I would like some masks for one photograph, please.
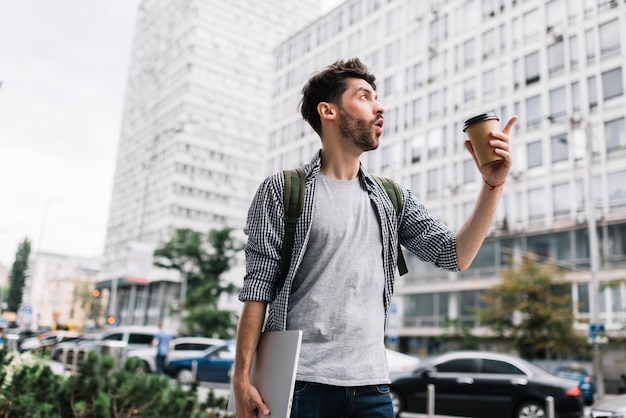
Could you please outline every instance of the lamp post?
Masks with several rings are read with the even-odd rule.
[[[597,382],[596,389],[599,398],[602,399],[605,393],[603,374],[602,360],[600,354],[600,346],[597,333],[600,329],[600,318],[599,305],[600,299],[598,282],[599,260],[599,248],[597,230],[595,203],[593,187],[592,167],[593,151],[592,130],[591,125],[587,119],[584,124],[585,144],[585,204],[588,232],[590,260],[590,296],[591,322],[590,326],[595,328],[596,332],[591,333],[593,352],[593,374]],[[581,125],[581,120],[572,118],[571,122],[574,128]]]
[[[600,353],[600,345],[598,333],[602,327],[600,323],[598,272],[600,263],[596,216],[592,169],[593,157],[593,139],[592,126],[589,120],[581,115],[575,114],[569,118],[568,125],[571,136],[568,140],[573,144],[573,135],[575,130],[583,127],[584,141],[584,166],[583,179],[585,211],[588,234],[590,269],[589,291],[590,313],[590,326],[589,331],[593,354],[593,375],[596,380],[596,392],[599,399],[603,398],[605,394],[602,360]],[[553,119],[549,118],[550,122],[555,123]]]

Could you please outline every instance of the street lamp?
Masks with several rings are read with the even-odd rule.
[[[600,300],[598,280],[599,262],[599,249],[596,218],[595,201],[593,188],[592,165],[593,151],[592,130],[591,125],[587,119],[584,124],[585,142],[585,195],[586,193],[585,206],[587,219],[590,259],[590,294],[591,324],[590,331],[594,327],[596,331],[600,331],[599,304]],[[593,357],[593,373],[597,382],[597,394],[600,399],[604,397],[605,388],[604,387],[603,370],[600,351],[599,337],[595,331],[591,336],[592,337]],[[572,128],[580,126],[582,119],[571,118]]]
[[[590,321],[590,334],[593,351],[593,374],[597,382],[596,389],[599,399],[603,398],[605,393],[602,363],[600,353],[600,345],[598,332],[602,329],[600,322],[599,301],[600,303],[598,279],[599,265],[599,249],[594,192],[593,187],[592,161],[593,155],[592,126],[588,119],[578,114],[574,114],[569,120],[570,133],[584,125],[585,154],[584,159],[584,176],[583,180],[584,186],[586,219],[588,232],[590,264],[590,312],[591,316]],[[550,122],[554,122],[552,118],[549,118]]]

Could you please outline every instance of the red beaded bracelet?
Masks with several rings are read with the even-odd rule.
[[[498,187],[502,186],[506,181],[506,179],[501,183],[496,185],[492,185],[485,180],[483,176],[483,182],[490,188],[487,190],[493,190]]]

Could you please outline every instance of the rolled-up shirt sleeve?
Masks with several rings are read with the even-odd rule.
[[[428,212],[425,206],[407,189],[403,189],[404,204],[399,227],[399,240],[402,245],[414,254],[421,260],[425,261],[445,270],[458,271],[458,262],[456,248],[456,232]]]
[[[276,286],[280,271],[281,252],[284,235],[284,218],[285,214],[283,204],[282,187],[279,179],[274,179],[270,177],[260,185],[254,197],[248,212],[247,222],[244,231],[248,238],[245,250],[246,264],[246,271],[239,295],[239,301],[271,301],[275,298]]]

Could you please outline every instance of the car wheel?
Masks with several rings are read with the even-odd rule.
[[[390,395],[392,403],[394,415],[395,417],[399,417],[401,412],[404,410],[405,406],[404,407],[404,402],[401,395],[400,394],[396,389],[392,388],[391,387],[390,394]]]
[[[514,418],[546,418],[546,413],[544,405],[538,402],[534,401],[526,401],[518,408]]]
[[[190,369],[180,369],[177,374],[177,379],[178,383],[183,384],[191,384],[193,381],[193,375]]]

